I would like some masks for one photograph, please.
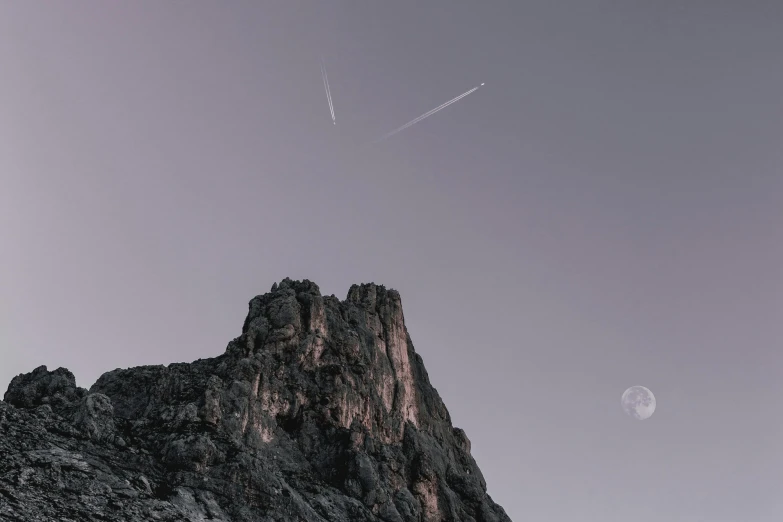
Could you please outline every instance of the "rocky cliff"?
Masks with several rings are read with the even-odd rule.
[[[510,520],[486,493],[486,484],[470,452],[470,442],[463,431],[452,426],[447,409],[433,386],[406,330],[399,293],[374,284],[352,286],[345,301],[323,296],[312,282],[285,279],[268,293],[251,299],[241,335],[229,343],[225,353],[213,359],[112,371],[102,375],[89,391],[76,386],[73,374],[62,367],[50,373],[45,366],[13,379],[0,405],[0,521],[221,521],[225,522],[318,521],[426,521],[501,522]]]

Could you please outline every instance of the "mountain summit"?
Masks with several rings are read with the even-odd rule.
[[[374,284],[352,285],[345,301],[321,295],[316,283],[286,279],[250,301],[241,336],[231,341],[222,356],[187,363],[119,369],[103,374],[89,391],[76,386],[73,374],[62,367],[50,373],[45,366],[13,379],[0,407],[0,519],[15,521],[87,521],[340,522],[344,521],[423,522],[511,522],[505,513],[487,494],[485,481],[470,453],[470,441],[461,429],[453,427],[448,413],[406,331],[399,292]]]

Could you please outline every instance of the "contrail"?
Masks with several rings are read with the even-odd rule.
[[[322,76],[329,106],[330,111],[333,122],[336,126],[335,112],[334,111],[333,104],[326,71],[325,65],[322,58],[321,62],[321,66]]]
[[[400,127],[388,133],[372,143],[376,143],[388,138],[397,133],[432,115],[441,110],[465,97],[484,85],[484,83],[476,87],[435,108],[420,116]]]

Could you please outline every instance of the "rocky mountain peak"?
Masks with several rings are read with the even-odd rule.
[[[399,292],[372,283],[351,286],[345,301],[322,295],[316,283],[286,279],[273,285],[270,292],[253,298],[240,334],[219,357],[186,363],[113,370],[101,376],[89,391],[77,388],[72,373],[62,368],[49,373],[44,366],[13,380],[0,407],[0,450],[13,457],[0,464],[0,493],[0,513],[23,518],[43,509],[49,520],[61,520],[60,502],[83,506],[84,513],[110,520],[148,520],[137,513],[166,520],[281,521],[507,521],[506,514],[488,497],[484,480],[470,453],[470,442],[463,431],[453,427],[447,410],[432,384],[406,330]],[[102,480],[110,486],[101,486],[107,505],[88,505],[66,489],[20,488],[20,477],[36,474],[33,451],[44,451],[51,462],[77,461],[78,477],[59,464],[56,482],[98,488]],[[127,483],[134,496],[117,508],[109,507],[116,484]],[[34,425],[38,438],[25,441],[22,432]]]

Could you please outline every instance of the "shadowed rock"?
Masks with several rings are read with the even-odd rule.
[[[104,373],[89,391],[77,388],[72,373],[62,368],[49,373],[44,366],[13,380],[0,407],[0,516],[13,520],[112,520],[267,521],[502,522],[510,520],[486,493],[486,484],[470,452],[470,443],[464,431],[453,427],[447,412],[407,334],[399,293],[374,284],[352,285],[345,301],[323,296],[313,282],[284,279],[268,293],[251,299],[241,336],[230,342],[224,354],[215,358],[165,366],[146,366]]]

